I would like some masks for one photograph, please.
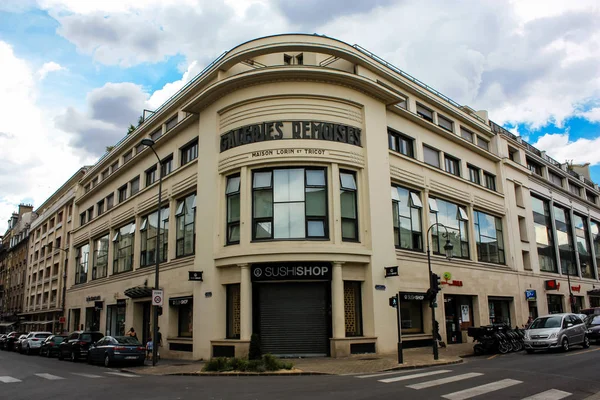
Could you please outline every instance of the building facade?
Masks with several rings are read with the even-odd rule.
[[[68,262],[67,301],[69,328],[99,329],[106,334],[122,334],[133,325],[143,341],[151,335],[151,295],[156,257],[160,260],[160,288],[164,290],[164,303],[159,320],[163,342],[162,357],[195,359],[246,354],[252,333],[259,335],[264,351],[282,355],[347,355],[353,353],[395,351],[397,339],[396,311],[387,305],[390,296],[400,293],[401,323],[404,345],[418,346],[431,343],[431,314],[424,295],[429,286],[426,249],[431,248],[433,271],[444,278],[437,315],[443,340],[450,344],[467,341],[467,327],[495,323],[523,325],[530,314],[554,312],[557,293],[565,310],[566,279],[579,288],[582,308],[595,304],[588,294],[598,283],[593,220],[600,220],[597,196],[593,203],[563,187],[560,191],[528,169],[528,156],[570,181],[574,179],[564,167],[546,166],[547,158],[531,156],[532,148],[489,120],[486,112],[459,105],[362,48],[317,35],[280,35],[249,41],[223,54],[90,169],[75,189],[74,224]],[[558,266],[567,254],[558,240],[552,254],[537,241],[540,205],[534,198],[560,205],[569,216],[577,213],[587,220],[589,264],[581,269],[579,252],[572,250],[571,275],[547,268],[547,254]],[[580,222],[553,226],[554,217],[544,214],[548,235],[562,239],[564,229],[571,230],[571,249],[579,248]],[[150,137],[161,162],[139,142]],[[598,187],[579,178],[579,186],[598,196]],[[453,244],[453,258],[449,261],[442,254],[447,239]],[[163,176],[161,212],[157,211],[159,174]],[[399,266],[399,276],[385,278],[385,267]],[[547,290],[552,281],[561,288]]]
[[[67,277],[66,271],[67,257],[70,241],[70,236],[73,225],[73,207],[76,186],[83,177],[88,167],[83,167],[76,173],[39,207],[34,212],[35,218],[31,224],[28,244],[29,254],[25,285],[24,302],[24,309],[21,315],[23,324],[31,331],[39,331],[62,332],[67,330],[66,319],[64,312]]]

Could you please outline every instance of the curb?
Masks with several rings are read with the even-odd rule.
[[[462,358],[457,360],[447,361],[443,362],[426,364],[418,365],[399,365],[399,366],[383,370],[384,372],[391,371],[401,370],[420,369],[433,367],[440,366],[458,364],[465,362]]]
[[[177,373],[171,373],[162,375],[165,376],[196,376],[219,377],[226,377],[231,376],[235,377],[244,376],[306,376],[329,375],[333,375],[333,374],[318,372],[306,372],[301,372],[279,373],[256,373],[248,372],[230,373],[208,372]]]

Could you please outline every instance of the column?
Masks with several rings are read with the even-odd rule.
[[[240,339],[248,341],[250,340],[252,332],[252,285],[249,264],[240,264],[241,273],[240,296]]]
[[[332,287],[331,293],[332,297],[332,318],[333,338],[345,338],[345,323],[344,300],[344,287],[342,271],[342,267],[343,263],[339,262],[333,262]]]

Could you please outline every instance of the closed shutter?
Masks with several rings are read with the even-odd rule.
[[[327,326],[328,318],[325,283],[279,283],[277,284],[259,284],[260,324],[260,335],[263,352],[281,356],[324,356],[328,354],[328,348],[329,338]]]

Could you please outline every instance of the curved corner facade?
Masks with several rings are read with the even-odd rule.
[[[252,333],[259,334],[264,351],[280,355],[328,355],[336,357],[357,353],[395,351],[397,339],[396,313],[387,300],[399,291],[404,345],[420,346],[431,343],[431,314],[424,295],[429,287],[426,248],[429,239],[433,271],[444,278],[436,313],[442,339],[450,344],[467,341],[467,327],[502,322],[521,326],[530,315],[543,314],[559,306],[566,310],[569,302],[569,280],[582,307],[594,306],[593,285],[598,283],[593,220],[598,220],[597,187],[580,177],[581,194],[576,200],[568,185],[575,178],[563,166],[548,166],[547,158],[532,156],[529,147],[489,121],[485,112],[462,107],[366,51],[329,38],[309,35],[280,35],[247,42],[226,53],[165,104],[86,173],[77,188],[68,264],[67,304],[69,328],[96,328],[107,334],[122,334],[133,326],[143,341],[151,337],[151,295],[156,257],[160,259],[160,288],[164,290],[164,304],[159,320],[164,357],[196,359],[247,354]],[[555,189],[547,182],[549,169],[564,180],[564,190]],[[570,275],[546,266],[554,256],[555,267],[569,258]],[[145,137],[153,138],[161,166],[151,151],[138,143]],[[538,242],[542,220],[554,250]],[[581,234],[587,242],[589,266],[578,251]],[[157,212],[158,177],[163,173],[162,210]],[[447,239],[453,244],[453,258],[449,261],[441,254]],[[385,278],[385,267],[399,266],[399,276]],[[540,164],[540,177],[527,168],[529,159]],[[552,217],[558,222],[556,206],[564,211],[564,224],[555,227]],[[570,229],[571,250],[560,241]],[[161,248],[156,247],[157,225],[161,226]],[[447,226],[446,230],[428,227],[437,222]],[[547,281],[555,281],[560,288],[548,289]],[[596,195],[594,205],[586,195]]]

